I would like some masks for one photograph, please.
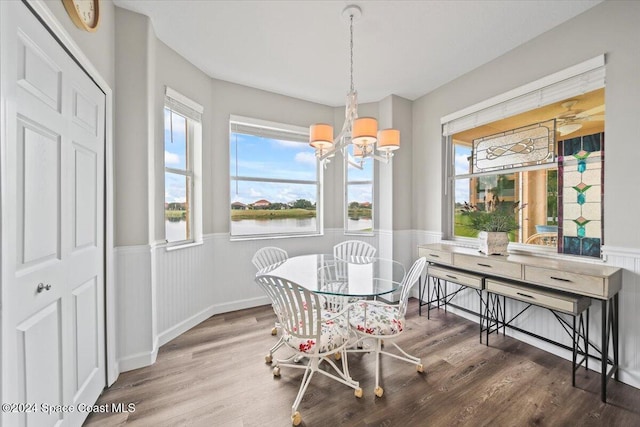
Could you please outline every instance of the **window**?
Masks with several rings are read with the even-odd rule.
[[[201,190],[199,177],[201,168],[201,119],[202,107],[180,94],[166,87],[164,114],[164,161],[165,165],[164,178],[165,239],[169,245],[178,245],[193,242],[201,238],[201,216],[199,211]]]
[[[345,168],[345,233],[350,234],[373,234],[373,193],[374,171],[373,159],[357,161],[352,151],[344,158]],[[348,150],[353,149],[353,145]]]
[[[236,116],[230,118],[230,233],[232,238],[257,238],[261,237],[320,234],[322,230],[321,223],[321,171],[313,149],[308,143],[308,129],[295,126]]]
[[[453,223],[455,237],[473,237],[477,236],[477,231],[469,227],[469,219],[465,214],[465,206],[470,205],[481,211],[488,211],[498,203],[508,203],[514,205],[513,214],[520,228],[510,233],[510,241],[522,243],[543,245],[556,247],[558,219],[557,210],[557,167],[556,163],[550,163],[547,168],[507,173],[494,173],[486,175],[470,175],[466,173],[456,175],[455,184],[454,218]],[[469,156],[471,149],[459,143],[455,144],[456,159],[462,159]],[[540,237],[539,233],[548,233]]]
[[[603,236],[602,217],[604,130],[604,58],[599,57],[520,88],[459,112],[456,117],[443,118],[443,134],[447,143],[449,185],[446,189],[449,200],[448,235],[455,238],[475,237],[478,232],[470,227],[467,211],[471,209],[489,211],[499,203],[510,203],[514,205],[513,215],[520,228],[510,233],[510,241],[528,245],[521,248],[546,248],[561,253],[599,257]]]

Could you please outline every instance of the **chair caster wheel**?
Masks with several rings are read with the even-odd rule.
[[[361,388],[359,388],[354,391],[354,393],[355,397],[360,398],[363,396],[363,389]]]
[[[300,414],[297,410],[291,417],[292,421],[292,424],[295,426],[299,426],[302,421],[302,419]]]
[[[378,386],[378,387],[375,388],[374,392],[377,397],[382,397],[384,392],[383,388],[382,388]]]
[[[266,356],[265,355],[265,360],[266,364],[271,364],[273,359],[271,354],[270,354]]]
[[[423,364],[420,364],[416,365],[416,368],[417,372],[422,373],[424,372],[424,369]]]
[[[278,330],[275,326],[273,329],[272,327],[271,334],[271,335],[275,336],[276,334],[277,336]]]
[[[279,377],[280,375],[280,368],[281,367],[278,366],[274,367],[272,372],[274,377]]]

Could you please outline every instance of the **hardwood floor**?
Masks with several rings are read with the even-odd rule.
[[[305,426],[517,426],[532,425],[557,426],[640,426],[640,390],[620,383],[610,382],[608,404],[601,403],[599,395],[599,373],[579,369],[576,388],[571,387],[571,362],[511,338],[493,335],[490,348],[478,342],[478,325],[450,313],[434,309],[430,319],[418,316],[417,300],[411,299],[407,317],[408,328],[397,341],[408,352],[422,358],[426,373],[417,373],[414,366],[388,357],[382,359],[382,385],[385,391],[383,398],[376,398],[373,393],[375,376],[373,354],[356,354],[348,356],[351,373],[364,389],[364,397],[356,399],[351,389],[320,375],[314,376],[299,409]],[[135,403],[135,413],[94,413],[87,418],[86,426],[290,426],[290,405],[297,394],[302,372],[283,368],[281,378],[273,378],[270,365],[264,364],[264,356],[277,338],[269,334],[275,318],[270,305],[214,316],[161,348],[153,366],[121,374],[117,382],[103,393],[97,404]]]

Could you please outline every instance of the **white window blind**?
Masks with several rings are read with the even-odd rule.
[[[165,106],[171,110],[185,117],[198,122],[202,123],[202,114],[204,109],[201,105],[167,86],[165,89]]]
[[[263,120],[231,115],[230,120],[230,131],[234,133],[238,133],[257,136],[271,139],[301,142],[309,142],[309,136],[308,129],[296,126],[276,123]]]
[[[510,91],[446,116],[441,119],[443,127],[443,136],[448,136],[489,123],[563,100],[571,97],[598,89],[605,86],[605,58],[604,54]]]

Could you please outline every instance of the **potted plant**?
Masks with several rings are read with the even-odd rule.
[[[480,252],[490,255],[506,255],[509,241],[508,233],[519,228],[517,216],[517,212],[526,206],[520,206],[519,202],[514,203],[502,201],[497,198],[493,200],[486,203],[485,209],[480,209],[476,206],[465,203],[462,209],[462,214],[468,217],[468,226],[478,231],[479,247]]]

